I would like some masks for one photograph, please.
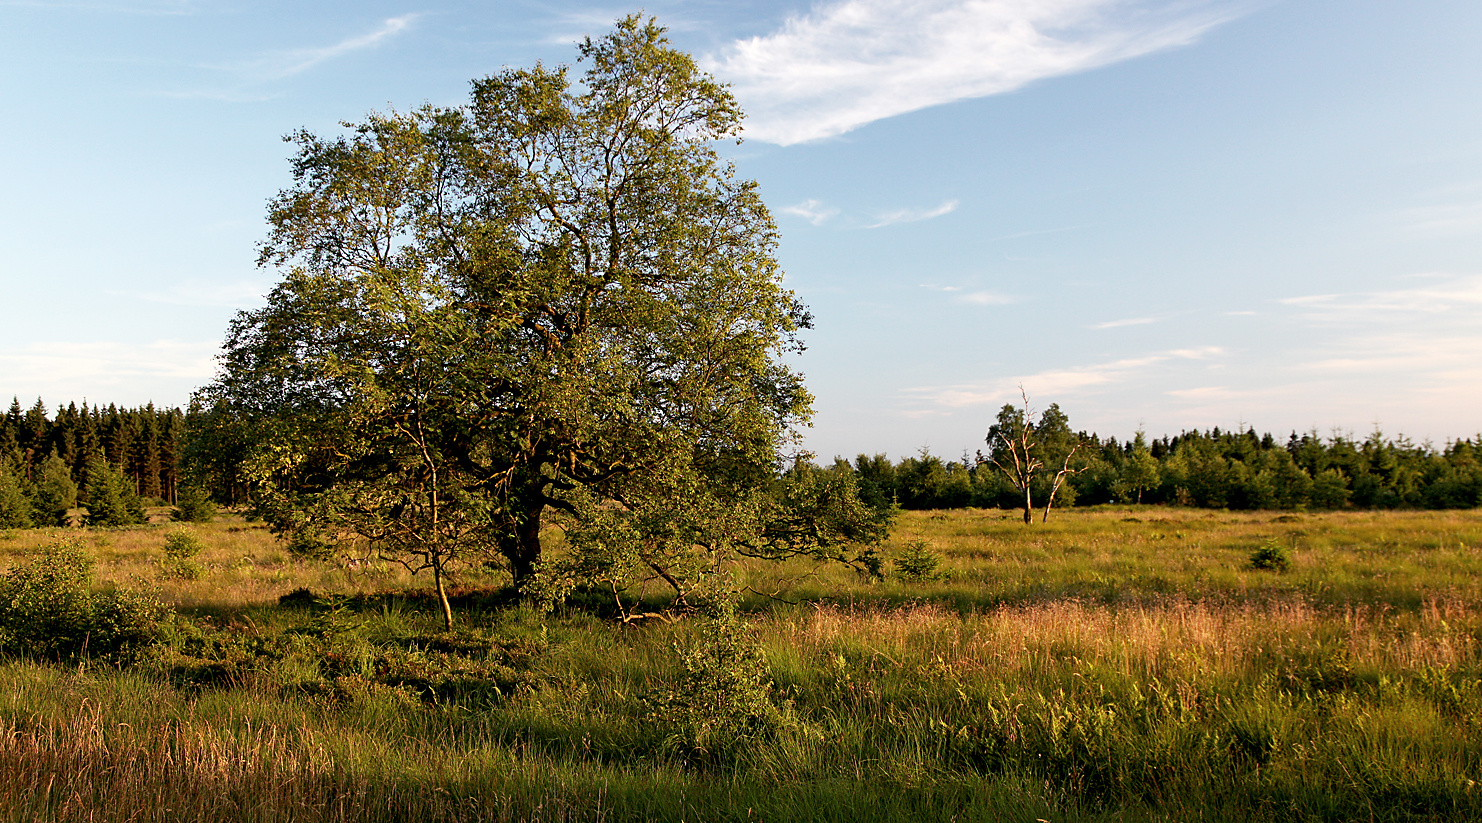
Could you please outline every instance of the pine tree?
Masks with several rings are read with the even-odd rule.
[[[18,426],[7,416],[0,416],[0,461],[8,462],[12,468],[24,475],[24,468],[20,466],[23,460],[24,454],[20,446],[18,438]]]
[[[30,528],[33,524],[31,513],[31,501],[24,491],[22,478],[14,471],[12,463],[0,456],[0,528],[10,529],[15,528]]]
[[[36,473],[36,490],[33,506],[33,519],[39,524],[69,526],[69,512],[77,503],[78,488],[65,462],[54,451],[40,466]]]
[[[86,524],[92,526],[119,526],[145,522],[144,512],[138,495],[134,493],[133,483],[117,468],[100,459],[89,464],[87,474],[87,496],[88,500]]]
[[[134,443],[134,462],[137,472],[137,488],[142,497],[157,498],[163,497],[161,487],[160,431],[159,416],[151,402],[141,413],[140,437]]]
[[[35,405],[24,413],[20,420],[19,440],[22,448],[28,455],[28,459],[35,460],[37,455],[46,453],[43,442],[49,427],[46,408],[42,400],[38,397]]]

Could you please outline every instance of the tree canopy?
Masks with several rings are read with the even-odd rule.
[[[738,137],[742,114],[728,90],[669,45],[657,23],[635,16],[580,46],[581,78],[573,83],[567,67],[510,69],[474,82],[468,105],[372,114],[337,138],[295,133],[294,183],[272,203],[259,262],[283,272],[265,307],[240,314],[230,326],[218,376],[197,398],[235,433],[212,432],[243,452],[242,472],[262,513],[302,547],[353,542],[432,570],[441,587],[444,565],[463,551],[498,550],[521,585],[537,572],[543,515],[560,511],[588,539],[618,513],[689,541],[743,541],[763,524],[782,449],[811,408],[800,377],[780,361],[811,318],[783,283],[775,257],[776,230],[753,182],[739,179],[715,151],[715,141]]]

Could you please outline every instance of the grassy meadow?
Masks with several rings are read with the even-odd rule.
[[[1238,513],[1128,506],[1058,512],[1028,528],[1006,511],[904,512],[883,555],[882,580],[842,567],[798,562],[737,566],[732,583],[744,592],[740,612],[620,625],[598,593],[547,616],[499,596],[500,572],[466,572],[456,588],[457,630],[445,633],[422,580],[391,564],[340,567],[295,561],[259,525],[224,516],[212,524],[160,524],[120,530],[27,530],[0,533],[0,567],[19,564],[62,535],[80,539],[103,581],[146,589],[178,609],[161,642],[129,666],[0,661],[0,819],[15,820],[399,821],[404,820],[657,820],[1310,821],[1482,819],[1482,512]],[[205,546],[188,576],[163,561],[166,537],[183,529]],[[1252,568],[1257,551],[1287,560],[1286,570]],[[665,605],[658,586],[646,593],[654,611]]]

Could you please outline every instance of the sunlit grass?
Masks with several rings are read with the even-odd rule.
[[[693,749],[655,699],[685,684],[681,655],[702,641],[698,619],[624,627],[580,609],[543,617],[528,607],[465,605],[451,636],[419,590],[428,584],[396,566],[343,568],[293,560],[265,530],[239,520],[67,533],[87,545],[107,580],[151,586],[189,616],[155,655],[133,669],[0,663],[0,820],[433,820],[1458,820],[1482,817],[1482,542],[1482,514],[1471,512],[1277,514],[1122,507],[1058,512],[1029,528],[1004,511],[904,512],[886,553],[897,557],[915,540],[940,556],[941,580],[868,579],[841,564],[743,564],[733,571],[746,592],[746,638],[761,651],[784,722],[714,750]],[[188,529],[204,543],[197,581],[162,575],[163,541],[171,529]],[[58,534],[34,530],[0,538],[0,565],[14,563]],[[277,597],[304,586],[324,595],[369,595],[348,605],[278,606]],[[1251,551],[1275,540],[1293,559],[1287,573],[1251,569]],[[473,591],[505,580],[482,569],[460,581]]]

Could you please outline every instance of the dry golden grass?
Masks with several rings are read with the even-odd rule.
[[[887,553],[896,557],[918,539],[940,556],[943,579],[870,581],[842,565],[740,563],[736,582],[777,596],[749,595],[744,641],[759,649],[788,723],[717,752],[675,747],[673,718],[657,714],[653,697],[693,683],[676,653],[705,643],[698,620],[624,628],[577,609],[545,618],[528,609],[465,610],[455,635],[442,634],[437,615],[415,599],[381,600],[342,614],[277,606],[277,597],[300,586],[342,595],[426,586],[400,568],[298,563],[264,529],[229,516],[207,525],[157,524],[133,529],[12,532],[0,539],[0,567],[63,535],[83,540],[109,581],[144,583],[199,617],[211,646],[187,635],[135,670],[0,663],[0,820],[871,820],[1433,820],[1482,817],[1482,512],[1285,515],[1119,507],[1061,512],[1029,528],[1002,512],[904,513]],[[197,581],[161,576],[165,536],[183,528],[204,543]],[[1250,568],[1250,552],[1274,541],[1293,557],[1286,574]],[[499,585],[498,577],[468,574],[464,583]],[[469,678],[502,677],[501,691]]]
[[[302,561],[292,557],[262,523],[248,521],[238,514],[223,514],[210,523],[176,523],[154,515],[149,524],[118,528],[53,528],[0,532],[0,568],[14,565],[46,545],[61,540],[77,540],[95,557],[98,580],[148,589],[170,604],[182,609],[207,608],[230,611],[275,604],[280,596],[299,588],[349,595],[408,589],[426,585],[426,581],[409,573],[402,565],[381,561],[349,565]],[[183,532],[197,538],[204,548],[194,560],[202,572],[196,580],[186,579],[162,571],[165,539],[174,532]]]

